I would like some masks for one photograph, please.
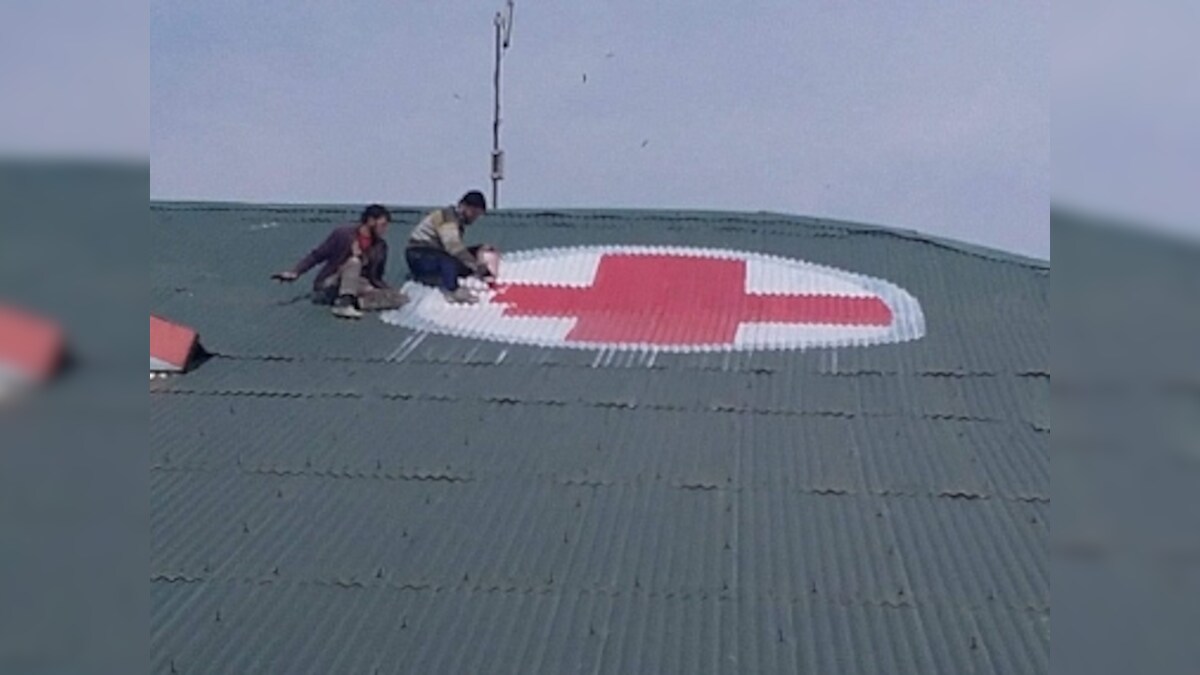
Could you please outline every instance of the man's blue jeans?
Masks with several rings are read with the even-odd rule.
[[[406,251],[406,259],[413,279],[427,285],[437,286],[452,293],[459,288],[459,278],[471,276],[474,272],[452,255],[437,249],[422,247],[409,247]],[[480,247],[476,246],[468,249],[472,255],[477,255]]]

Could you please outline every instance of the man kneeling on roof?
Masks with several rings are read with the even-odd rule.
[[[353,319],[361,318],[363,310],[377,310],[392,309],[402,306],[407,300],[403,293],[390,287],[383,279],[387,262],[388,248],[384,238],[392,216],[386,207],[375,204],[367,207],[362,213],[358,223],[338,227],[331,232],[323,242],[289,270],[273,275],[273,279],[284,282],[292,282],[317,265],[323,263],[313,282],[313,302],[332,306],[334,316]]]
[[[467,247],[463,240],[464,230],[485,214],[487,206],[484,195],[478,191],[470,191],[464,195],[457,205],[439,209],[427,214],[412,231],[407,244],[406,257],[413,279],[421,283],[440,288],[449,302],[471,304],[478,301],[468,289],[460,285],[460,279],[473,276],[489,283],[494,281],[495,271],[486,261],[495,259],[494,248],[486,245]]]

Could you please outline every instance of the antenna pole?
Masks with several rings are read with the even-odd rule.
[[[497,12],[494,19],[495,39],[495,54],[493,84],[494,94],[494,102],[492,131],[493,141],[491,158],[492,208],[499,208],[499,183],[503,178],[503,152],[500,147],[501,95],[501,69],[503,52],[509,45],[512,24],[513,0],[508,0],[506,6],[507,14],[503,11]]]
[[[500,95],[501,61],[501,16],[497,13],[495,23],[495,55],[493,84],[494,94],[493,137],[491,178],[492,184],[492,208],[499,208],[498,191],[500,177],[497,171],[497,159],[499,155]]]

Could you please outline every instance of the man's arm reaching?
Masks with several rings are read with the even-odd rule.
[[[335,231],[328,236],[323,242],[311,251],[291,269],[272,275],[272,279],[284,282],[290,282],[294,281],[320,263],[325,261],[331,257],[337,245],[337,232]]]
[[[459,260],[476,275],[481,277],[488,273],[486,269],[463,243],[457,223],[449,222],[437,227],[438,236],[447,252]]]

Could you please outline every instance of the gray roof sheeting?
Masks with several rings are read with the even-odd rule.
[[[153,203],[152,311],[196,327],[214,357],[192,374],[151,383],[151,519],[152,655],[154,672],[451,672],[571,673],[842,672],[848,673],[1049,672],[1049,452],[1048,264],[854,224],[775,215],[647,212],[503,212],[488,216],[478,234],[506,249],[608,243],[710,246],[784,255],[884,278],[909,290],[922,302],[929,334],[918,342],[836,350],[651,355],[544,349],[414,333],[373,320],[346,325],[265,278],[303,253],[352,208]],[[400,209],[394,241],[421,210]]]

